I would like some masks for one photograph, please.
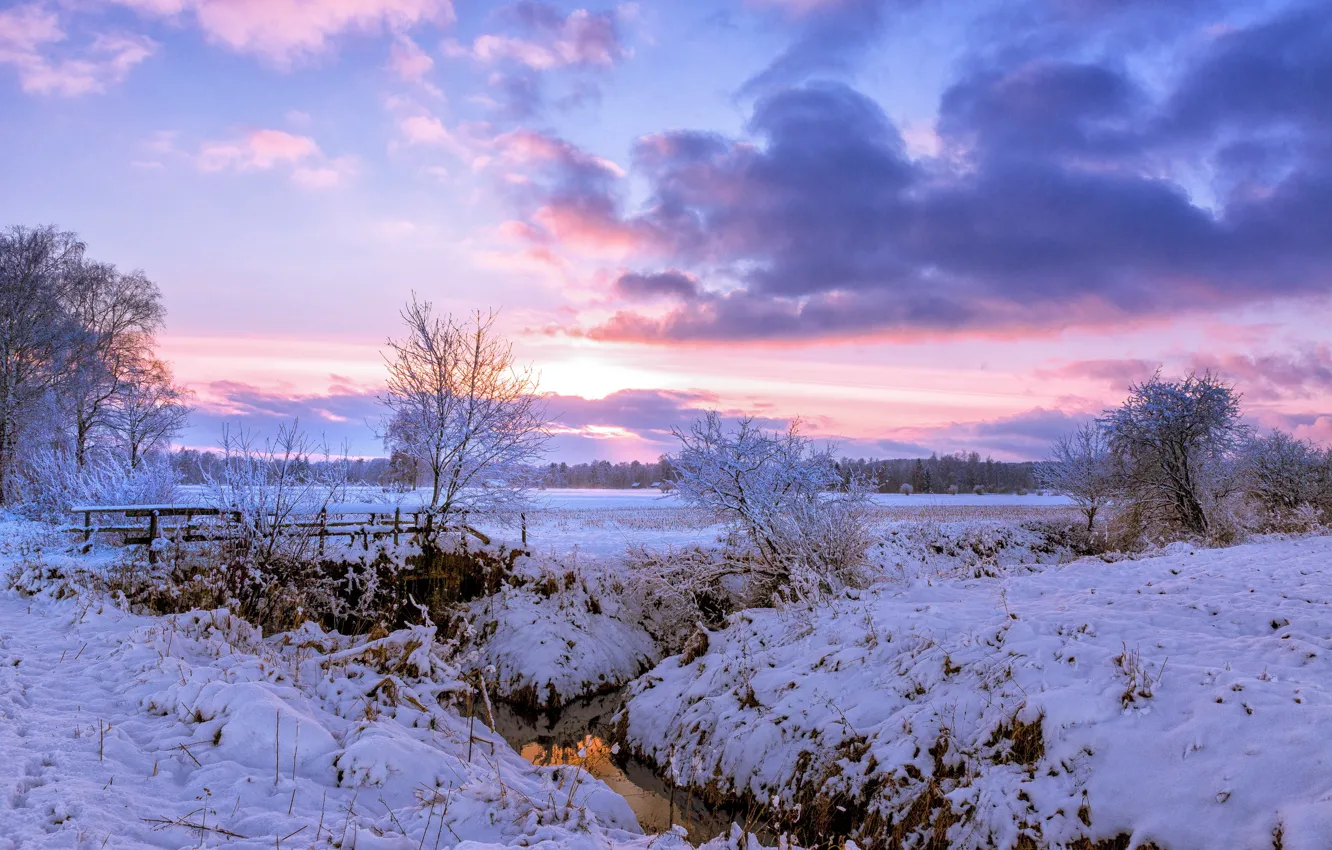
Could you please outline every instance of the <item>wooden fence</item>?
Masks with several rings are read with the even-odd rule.
[[[82,518],[82,525],[71,526],[66,530],[82,535],[84,542],[90,542],[98,534],[120,535],[122,545],[148,545],[150,563],[157,560],[157,540],[181,543],[242,539],[241,512],[202,505],[173,505],[74,506],[70,512]],[[313,514],[285,515],[280,523],[286,529],[303,531],[318,538],[319,551],[322,556],[326,537],[347,537],[353,544],[359,537],[368,552],[372,541],[391,538],[395,546],[403,541],[414,542],[419,535],[433,535],[441,531],[436,525],[436,514],[426,509],[404,509],[396,506],[362,506],[332,506]],[[472,535],[485,544],[491,543],[489,536],[465,523],[452,528]],[[526,515],[522,519],[522,543],[527,543]],[[269,514],[270,521],[277,522],[276,515]],[[107,522],[94,521],[104,518]]]

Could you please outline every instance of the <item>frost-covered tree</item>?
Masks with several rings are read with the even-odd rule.
[[[1192,374],[1180,381],[1164,381],[1158,372],[1151,379],[1131,387],[1129,396],[1119,408],[1106,411],[1099,423],[1106,431],[1109,444],[1119,466],[1122,489],[1127,499],[1161,522],[1191,534],[1206,535],[1212,528],[1212,513],[1237,486],[1235,454],[1249,433],[1240,421],[1240,394],[1211,373]]]
[[[379,400],[388,410],[381,432],[388,451],[417,461],[431,488],[430,510],[446,518],[468,514],[507,515],[524,504],[528,475],[542,454],[549,435],[545,398],[538,392],[537,375],[529,368],[516,365],[511,345],[495,331],[496,313],[475,313],[467,321],[434,314],[432,304],[412,298],[401,314],[407,332],[401,338],[388,340],[385,358],[389,372],[386,390]]]
[[[114,266],[87,259],[84,246],[75,235],[52,227],[12,227],[0,233],[0,504],[12,504],[18,499],[50,506],[69,493],[161,491],[159,469],[150,487],[126,481],[123,487],[111,485],[116,474],[130,475],[150,452],[162,448],[179,430],[185,414],[180,391],[171,384],[168,369],[153,356],[154,336],[164,317],[159,289],[141,273],[120,273]],[[71,484],[81,473],[89,477],[85,487]],[[51,493],[40,492],[49,483]]]
[[[727,429],[720,414],[712,410],[693,422],[688,430],[672,429],[681,446],[671,463],[676,476],[676,490],[687,503],[713,511],[740,529],[752,545],[766,575],[781,582],[794,580],[814,591],[826,589],[835,581],[846,582],[862,560],[869,541],[865,530],[862,489],[844,486],[834,459],[833,447],[820,448],[800,433],[798,420],[785,431],[766,431],[751,417],[741,418],[732,429]]]
[[[1036,475],[1039,484],[1069,497],[1085,516],[1088,533],[1093,530],[1096,517],[1115,497],[1119,488],[1119,476],[1106,431],[1096,423],[1088,422],[1071,433],[1057,438],[1051,447],[1050,458],[1037,466]]]
[[[0,233],[0,505],[13,503],[22,452],[22,437],[37,435],[48,439],[57,387],[67,373],[66,367],[77,330],[63,298],[82,262],[84,246],[73,234],[50,227],[12,227]]]

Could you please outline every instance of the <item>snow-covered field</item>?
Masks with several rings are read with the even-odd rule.
[[[531,703],[562,702],[632,682],[614,734],[696,800],[745,801],[809,837],[854,833],[862,845],[965,848],[1216,847],[1323,848],[1332,831],[1332,614],[1332,537],[1266,538],[1227,550],[1174,546],[1149,558],[1076,560],[1036,520],[1070,520],[1069,506],[1041,496],[1000,506],[998,497],[889,497],[876,519],[870,586],[829,602],[744,610],[679,650],[667,635],[696,629],[642,594],[628,546],[669,554],[718,545],[727,531],[706,515],[643,492],[549,491],[564,500],[528,516],[528,550],[501,592],[469,603],[474,636],[459,654],[422,626],[373,641],[303,630],[265,637],[220,610],[159,618],[132,614],[69,578],[119,555],[108,547],[78,556],[36,524],[0,523],[0,571],[27,565],[16,590],[0,590],[0,765],[0,850],[21,847],[480,847],[500,846],[684,848],[681,835],[643,836],[626,795],[638,793],[608,761],[603,784],[575,766],[535,766],[455,704],[466,672],[481,671],[497,692]],[[560,756],[575,761],[607,760],[611,732]],[[900,511],[897,501],[938,501],[923,514]],[[501,542],[515,546],[520,530],[506,527]]]

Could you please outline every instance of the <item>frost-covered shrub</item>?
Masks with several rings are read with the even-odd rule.
[[[766,579],[774,591],[780,588],[798,595],[821,594],[857,582],[870,540],[866,530],[865,491],[854,482],[846,486],[837,467],[831,446],[816,449],[811,440],[801,435],[797,421],[785,432],[766,432],[751,418],[742,419],[729,431],[715,411],[695,421],[688,432],[674,431],[682,446],[671,462],[677,476],[677,490],[686,503],[716,512],[742,534],[753,557],[749,571]]]
[[[907,483],[903,483],[898,490],[901,495],[908,495],[906,496],[913,495],[914,489],[911,484]]]
[[[1302,531],[1314,527],[1332,505],[1332,450],[1322,449],[1305,440],[1300,440],[1279,430],[1273,430],[1269,435],[1253,437],[1244,447],[1241,466],[1245,494],[1256,509],[1260,528],[1287,531]]]
[[[61,448],[46,447],[32,451],[26,458],[16,485],[17,499],[28,516],[55,521],[68,520],[70,507],[82,504],[111,505],[171,503],[176,493],[177,478],[168,458],[161,454],[148,455],[132,467],[123,456],[107,452],[90,453],[80,467],[72,454]]]

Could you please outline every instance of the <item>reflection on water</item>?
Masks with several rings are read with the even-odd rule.
[[[692,791],[672,788],[658,778],[648,766],[622,753],[615,753],[602,737],[621,701],[619,692],[574,702],[555,714],[526,715],[501,704],[494,705],[496,730],[526,759],[536,765],[579,765],[626,799],[645,832],[665,832],[673,825],[684,825],[691,841],[700,842],[728,832],[733,819],[732,814],[707,807]]]

